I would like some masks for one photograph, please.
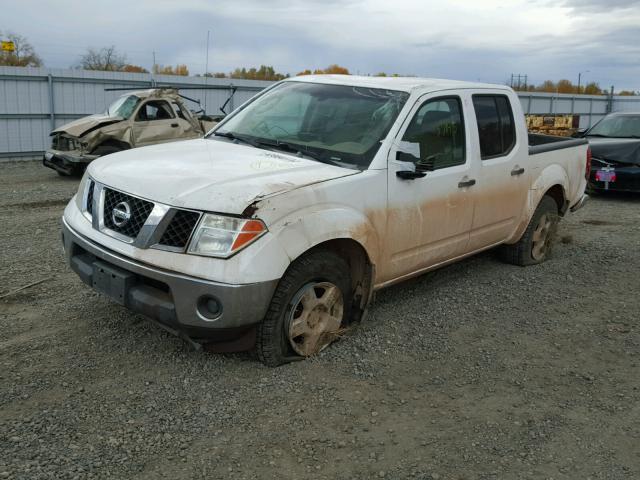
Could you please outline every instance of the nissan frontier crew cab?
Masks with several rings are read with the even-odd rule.
[[[382,78],[322,75],[288,79],[269,87],[222,121],[204,138],[124,151],[90,163],[76,195],[63,212],[63,239],[68,263],[84,282],[131,310],[144,314],[196,346],[208,342],[214,350],[256,349],[258,359],[271,366],[318,353],[340,335],[349,324],[362,318],[376,290],[499,245],[505,260],[518,265],[534,265],[547,259],[558,219],[582,206],[590,158],[586,140],[528,135],[517,95],[506,86],[417,78]]]

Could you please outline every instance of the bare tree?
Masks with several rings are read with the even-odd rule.
[[[81,58],[79,64],[79,68],[87,70],[116,71],[122,70],[126,64],[126,56],[118,52],[113,45],[109,47],[104,47],[100,49],[90,48],[87,51]]]
[[[15,48],[14,52],[0,51],[0,65],[9,66],[29,66],[38,67],[42,66],[42,61],[35,52],[32,46],[24,36],[9,32],[4,37],[0,31],[0,39],[13,42]]]

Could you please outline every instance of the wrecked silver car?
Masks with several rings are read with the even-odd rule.
[[[80,174],[92,160],[108,154],[136,147],[201,137],[217,123],[215,118],[204,115],[196,115],[187,108],[176,88],[156,88],[126,93],[114,101],[103,113],[87,116],[64,125],[52,131],[50,135],[52,139],[51,148],[45,152],[43,160],[44,165],[55,170],[61,175]]]

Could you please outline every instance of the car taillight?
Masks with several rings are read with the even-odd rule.
[[[588,147],[586,155],[586,166],[585,177],[588,181],[590,177],[591,166],[592,162],[592,152],[590,147]]]

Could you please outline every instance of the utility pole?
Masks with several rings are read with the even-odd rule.
[[[510,86],[516,90],[522,90],[522,89],[526,90],[528,83],[528,74],[513,74],[512,72],[511,77]]]
[[[590,71],[591,70],[587,70],[585,71],[579,72],[578,77],[578,84],[577,86],[578,94],[581,94],[581,78],[583,73],[589,73]]]
[[[608,97],[609,97],[606,110],[606,113],[611,113],[613,108],[613,98],[614,92],[614,88],[613,84],[610,88],[610,92]]]

